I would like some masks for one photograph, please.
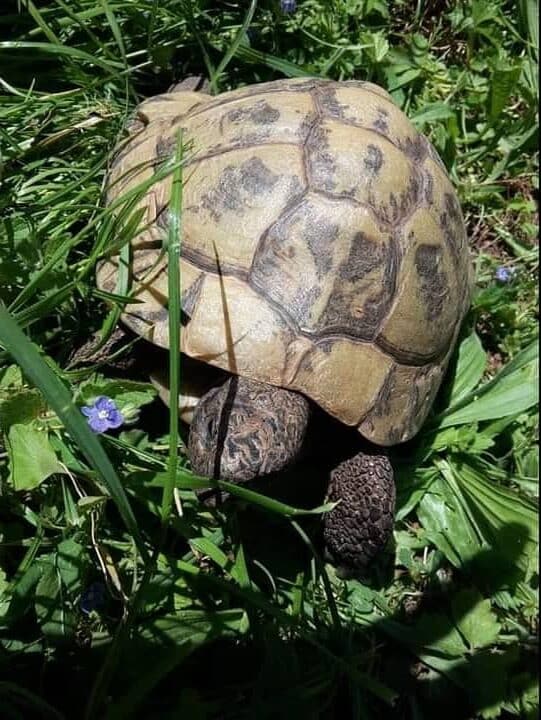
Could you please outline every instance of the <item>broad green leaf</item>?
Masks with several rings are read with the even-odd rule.
[[[0,370],[0,389],[7,388],[18,388],[22,387],[23,383],[22,373],[20,367],[16,365],[8,365],[8,366]]]
[[[72,596],[80,591],[83,572],[86,561],[85,550],[81,544],[70,538],[58,543],[56,554],[56,563],[61,580],[67,591]]]
[[[476,423],[471,425],[464,425],[447,428],[436,434],[430,445],[431,450],[437,452],[447,449],[454,452],[465,452],[473,454],[479,454],[489,449],[494,445],[494,441],[489,433],[480,432]]]
[[[418,129],[422,129],[425,124],[435,122],[441,120],[446,120],[456,115],[450,106],[442,102],[435,102],[424,105],[422,109],[412,115],[411,119],[413,123]]]
[[[466,394],[451,407],[432,422],[440,428],[471,422],[477,422],[496,419],[521,413],[538,403],[539,399],[538,376],[538,355],[537,340],[521,352],[496,375],[494,379],[477,389]]]
[[[60,573],[53,557],[49,557],[40,562],[44,569],[36,587],[34,604],[37,618],[43,633],[52,641],[58,642],[64,640],[73,635],[75,628],[75,617],[63,597]]]
[[[476,333],[474,332],[462,341],[459,349],[457,362],[449,403],[451,407],[474,389],[478,384],[482,377],[486,366],[486,354]]]
[[[414,67],[407,67],[402,72],[398,72],[394,69],[388,69],[387,74],[388,78],[387,89],[390,92],[394,91],[410,83],[421,75],[422,71],[420,68]]]
[[[373,55],[375,63],[380,63],[384,60],[387,55],[389,51],[389,43],[387,39],[383,33],[373,33]]]
[[[34,562],[29,565],[20,575],[20,577],[10,584],[10,588],[7,588],[0,604],[0,627],[8,627],[20,617],[23,616],[30,606],[33,600],[33,591],[40,579],[42,574],[43,568],[41,564]]]
[[[425,613],[420,618],[415,627],[417,645],[443,653],[448,656],[455,657],[462,657],[466,651],[466,647],[460,634],[454,626],[450,618],[443,614],[437,613]]]
[[[493,71],[490,80],[489,111],[490,120],[494,121],[499,117],[506,106],[511,95],[515,91],[522,69],[520,65],[510,66],[500,62],[496,66]]]
[[[37,418],[43,409],[43,399],[38,391],[30,389],[20,389],[18,392],[10,393],[9,397],[0,400],[0,430],[8,431],[11,426],[17,424],[26,424]]]
[[[368,614],[372,612],[374,608],[374,591],[370,588],[357,581],[348,580],[344,583],[348,593],[346,598],[356,612],[363,614]]]
[[[8,450],[12,485],[16,491],[31,490],[35,489],[46,479],[54,473],[64,473],[65,471],[60,464],[49,442],[46,431],[41,431],[30,425],[17,424],[10,427],[8,438]]]
[[[232,561],[218,546],[209,539],[204,537],[190,539],[190,545],[198,552],[209,557],[214,562],[222,569],[228,572],[232,569]]]
[[[438,475],[437,471],[434,467],[424,468],[414,467],[409,466],[404,469],[399,467],[397,468],[395,482],[397,490],[396,509],[396,519],[400,520],[406,517],[418,504],[433,482],[438,479]]]
[[[478,591],[465,589],[456,594],[451,601],[452,613],[456,626],[467,643],[471,652],[495,643],[501,628],[496,616],[492,610],[490,600],[482,597]]]
[[[538,0],[520,0],[519,7],[521,12],[522,20],[526,30],[528,37],[537,53],[539,49],[539,4]]]
[[[470,561],[482,550],[483,546],[479,534],[470,521],[465,510],[444,480],[441,478],[434,481],[430,487],[429,491],[424,494],[417,508],[418,517],[426,533],[426,537],[442,552],[452,564],[458,567]]]
[[[449,472],[454,478],[475,517],[487,544],[491,547],[496,548],[503,558],[507,558],[509,564],[518,566],[527,576],[535,569],[538,547],[538,513],[536,503],[486,478],[485,464],[481,460],[475,461],[470,460],[457,466],[448,465]]]

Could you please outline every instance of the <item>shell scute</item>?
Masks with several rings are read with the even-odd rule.
[[[370,206],[383,223],[396,224],[418,203],[421,189],[420,174],[405,155],[384,137],[363,128],[346,125],[336,120],[323,120],[309,135],[306,146],[308,174],[310,184],[313,189],[336,196],[343,196]]]
[[[352,205],[344,218],[344,201],[309,194],[268,229],[258,247],[250,274],[250,282],[258,291],[284,310],[301,331],[320,337],[327,335],[343,335],[366,341],[374,339],[393,299],[398,250],[391,234],[380,229],[369,211],[365,208]]]

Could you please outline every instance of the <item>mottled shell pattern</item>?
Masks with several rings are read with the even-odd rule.
[[[300,392],[374,443],[388,446],[411,438],[421,426],[438,389],[470,298],[472,273],[463,219],[457,197],[437,153],[379,86],[359,81],[337,82],[306,78],[263,83],[212,97],[189,91],[156,96],[141,104],[129,138],[117,152],[108,180],[109,203],[152,176],[173,153],[179,128],[188,147],[184,174],[181,276],[183,321],[180,349],[188,355],[237,374]],[[138,205],[144,209],[144,229],[132,240],[132,275],[137,303],[126,305],[122,318],[130,328],[158,345],[168,347],[167,272],[162,246],[168,228],[171,175],[153,184]],[[119,259],[114,254],[99,267],[98,285],[114,293]]]

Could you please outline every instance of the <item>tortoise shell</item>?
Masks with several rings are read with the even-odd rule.
[[[184,175],[181,266],[183,324],[180,349],[188,355],[239,375],[301,392],[338,419],[357,428],[369,441],[388,446],[411,438],[421,426],[438,389],[470,298],[472,271],[460,205],[438,154],[379,86],[359,81],[338,82],[306,78],[258,84],[212,97],[189,91],[156,96],[141,104],[129,137],[114,159],[108,181],[109,203],[151,178],[174,151],[179,128],[188,147]],[[152,184],[137,204],[143,211],[142,229],[132,240],[132,278],[136,303],[126,305],[122,317],[133,330],[159,346],[168,347],[167,270],[162,246],[168,230],[171,175]],[[113,253],[98,269],[98,285],[114,293],[119,259]]]

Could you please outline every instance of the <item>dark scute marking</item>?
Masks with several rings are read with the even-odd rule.
[[[429,205],[433,203],[434,199],[434,178],[432,174],[428,171],[426,171],[423,176],[423,193],[425,202]]]
[[[168,310],[167,303],[164,301],[164,306],[155,311],[150,311],[146,310],[144,314],[140,314],[136,311],[130,311],[129,314],[130,318],[136,321],[143,328],[143,332],[151,326],[159,324],[163,324],[168,322]]]
[[[377,333],[389,309],[396,287],[396,271],[398,250],[393,240],[387,248],[368,237],[365,233],[359,232],[355,237],[348,257],[338,268],[337,279],[325,310],[322,315],[318,329],[321,332],[345,329],[355,337],[364,340],[373,340]],[[370,293],[368,287],[363,286],[363,280],[376,269],[382,271],[382,283],[373,283]],[[351,303],[357,298],[359,314],[352,314]],[[364,298],[361,306],[361,298]]]
[[[366,149],[366,153],[363,159],[363,163],[366,170],[373,176],[378,176],[384,161],[382,150],[375,145],[369,144]]]
[[[380,265],[382,261],[382,246],[374,241],[362,232],[358,232],[353,241],[348,258],[342,262],[339,268],[339,277],[344,280],[351,282],[357,282]]]
[[[335,343],[333,340],[324,340],[316,344],[318,348],[319,349],[325,354],[329,354],[332,350],[333,347]]]
[[[332,245],[338,235],[339,229],[339,225],[315,214],[309,205],[306,209],[306,214],[304,226],[304,239],[313,257],[318,277],[325,275],[329,272],[332,266]]]
[[[321,294],[321,279],[332,270],[333,244],[339,233],[340,225],[332,222],[323,215],[320,208],[314,206],[310,200],[305,199],[283,214],[264,236],[255,254],[250,276],[250,282],[252,287],[282,308],[294,321],[299,327],[306,327],[315,301]],[[300,253],[306,258],[305,246],[313,259],[314,267],[308,260],[306,272],[298,260],[292,263],[288,262]]]
[[[260,158],[255,156],[236,166],[230,165],[223,170],[216,186],[203,195],[201,204],[209,213],[214,220],[219,220],[224,212],[228,211],[240,215],[249,204],[250,199],[259,196],[272,192],[280,178],[267,167]]]
[[[432,369],[430,365],[424,365],[415,370],[413,377],[408,386],[407,406],[402,421],[398,427],[390,425],[387,431],[387,440],[391,445],[403,441],[405,435],[410,435],[419,417],[424,416],[434,397],[439,386],[438,382],[427,382],[426,377]],[[393,365],[379,392],[375,403],[366,420],[370,423],[370,418],[387,418],[392,411],[392,401],[397,389],[397,367]]]
[[[173,138],[168,138],[160,137],[156,144],[156,151],[153,163],[153,167],[155,171],[159,168],[161,164],[169,159],[173,155],[177,141]]]
[[[280,117],[280,113],[278,109],[271,106],[266,100],[262,99],[247,107],[234,108],[225,114],[224,118],[233,123],[240,123],[248,121],[258,125],[266,125],[276,123]]]
[[[325,85],[318,88],[316,94],[319,105],[323,114],[334,118],[341,119],[345,118],[345,112],[349,107],[339,102],[336,96],[336,91],[337,87],[334,85]]]
[[[377,118],[373,123],[373,128],[379,132],[383,134],[387,134],[389,130],[388,119],[389,112],[384,107],[378,106],[376,110],[377,114]]]
[[[421,163],[426,157],[428,153],[427,141],[423,135],[418,132],[413,138],[409,137],[401,141],[400,146],[401,150],[415,163]]]
[[[442,228],[446,243],[452,255],[454,261],[457,265],[459,261],[459,254],[462,248],[465,238],[465,231],[463,219],[460,206],[458,200],[454,194],[450,193],[445,193],[444,198],[444,208],[440,215],[440,224]]]
[[[180,122],[184,121],[186,117],[186,113],[181,113],[171,117],[169,121],[169,126],[172,127],[179,127]],[[195,107],[199,108],[199,104]]]
[[[444,306],[449,294],[449,290],[446,276],[439,267],[442,251],[438,246],[423,244],[416,249],[414,262],[420,281],[420,290],[424,305],[427,318],[432,321],[440,316],[443,310]]]
[[[134,254],[133,264],[131,269],[133,273],[134,279],[140,281],[144,280],[146,274],[155,267],[160,255],[159,250],[161,243],[158,243],[157,248],[144,248],[138,247]]]
[[[202,272],[193,283],[188,288],[183,291],[181,298],[181,305],[182,311],[187,317],[189,320],[193,316],[204,281],[204,275]]]
[[[170,223],[169,206],[170,205],[166,204],[157,209],[156,219],[156,223],[159,228],[165,231],[168,231]]]
[[[377,208],[378,214],[383,221],[389,224],[395,224],[401,220],[409,213],[412,208],[418,204],[421,190],[421,183],[417,172],[412,170],[406,190],[404,192],[396,193],[391,192],[389,196],[389,203],[386,205],[380,202],[378,203],[370,190],[368,194],[369,204]]]
[[[386,377],[382,385],[370,414],[377,417],[385,417],[390,413],[392,396],[393,397],[396,385],[396,367],[394,364]]]
[[[315,126],[312,131],[308,139],[307,145],[308,165],[312,183],[318,188],[328,192],[332,192],[336,185],[334,177],[337,168],[335,159],[329,149],[329,145],[327,137],[327,130],[320,126]]]
[[[314,127],[318,120],[318,115],[314,112],[310,112],[306,114],[298,128],[296,134],[301,142],[305,142],[312,131]]]

